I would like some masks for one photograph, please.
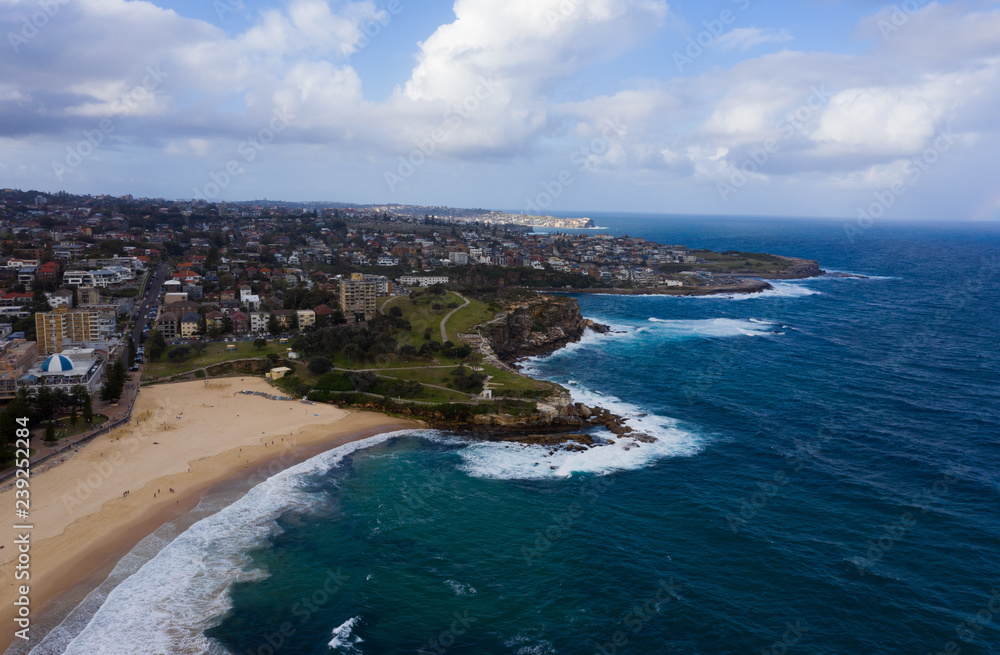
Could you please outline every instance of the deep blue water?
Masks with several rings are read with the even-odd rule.
[[[277,478],[182,535],[117,590],[66,652],[338,653],[668,653],[687,654],[1000,653],[1000,292],[1000,227],[990,224],[934,225],[878,224],[848,240],[842,222],[597,215],[613,231],[691,247],[750,250],[816,258],[824,268],[869,275],[869,279],[820,279],[775,283],[775,290],[757,296],[700,298],[581,296],[583,313],[616,329],[527,364],[535,374],[564,383],[578,398],[631,416],[633,424],[660,439],[634,448],[626,440],[576,456],[488,444],[469,446],[447,435],[396,435],[351,452],[331,453]]]

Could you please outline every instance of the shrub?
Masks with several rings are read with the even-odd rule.
[[[354,386],[351,381],[347,376],[337,372],[329,372],[321,377],[316,384],[316,389],[320,391],[350,391],[354,390]]]
[[[333,367],[332,363],[329,358],[322,356],[316,356],[311,359],[308,364],[308,369],[313,373],[317,375],[322,375],[330,371]]]

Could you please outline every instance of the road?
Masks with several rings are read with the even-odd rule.
[[[148,319],[149,308],[158,302],[159,295],[168,272],[170,268],[164,263],[160,263],[154,273],[147,288],[147,292],[142,300],[140,305],[139,318],[135,323],[131,333],[132,338],[137,347],[141,342],[141,334]],[[132,362],[124,362],[128,368]],[[135,353],[130,353],[130,356],[134,358]]]
[[[463,300],[464,304],[454,309],[445,316],[442,320],[440,326],[441,335],[443,343],[449,340],[448,339],[446,328],[446,324],[453,314],[466,307],[470,304],[470,301],[455,291],[450,291]]]

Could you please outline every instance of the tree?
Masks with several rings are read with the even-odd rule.
[[[230,316],[227,314],[223,316],[221,330],[223,334],[229,334],[233,332],[233,322]]]
[[[53,421],[49,420],[45,431],[44,438],[45,442],[52,443],[56,441],[55,431],[55,427]]]
[[[267,346],[267,341],[262,338],[258,338],[253,341],[253,345],[259,350],[261,350]]]
[[[78,415],[76,406],[74,405],[71,409],[69,420],[71,425],[76,425],[78,421]]]
[[[206,315],[202,314],[199,319],[198,326],[196,333],[200,335],[205,335],[208,333],[208,329]]]
[[[281,325],[279,320],[274,313],[270,313],[268,319],[268,330],[271,334],[275,335],[281,333]]]
[[[313,373],[317,375],[322,375],[330,371],[333,367],[330,359],[324,356],[316,356],[311,359],[308,364],[308,369]]]
[[[127,376],[124,366],[119,358],[108,370],[105,381],[101,388],[100,395],[101,400],[108,403],[115,403],[120,399],[124,389]]]
[[[57,400],[52,390],[48,387],[43,385],[39,387],[34,399],[34,403],[36,411],[36,415],[39,420],[49,420],[53,418],[57,410]]]
[[[149,357],[150,361],[158,361],[167,347],[165,339],[160,331],[154,329],[149,333],[149,337],[147,341],[146,351]]]
[[[92,397],[91,399],[90,393],[85,391],[82,402],[82,417],[88,425],[92,422],[93,418]]]
[[[168,353],[168,359],[172,362],[180,362],[184,360],[190,355],[192,351],[190,347],[186,345],[182,345],[174,348]]]

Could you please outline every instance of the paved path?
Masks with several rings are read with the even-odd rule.
[[[446,326],[447,322],[453,314],[466,307],[470,304],[470,301],[455,291],[450,291],[463,300],[464,304],[454,309],[445,316],[442,320],[440,326],[441,335],[442,339],[442,343],[448,341]]]
[[[391,297],[384,303],[380,309],[380,313],[384,315],[386,314],[387,308],[391,303],[400,298],[407,297],[402,295],[398,295]]]

